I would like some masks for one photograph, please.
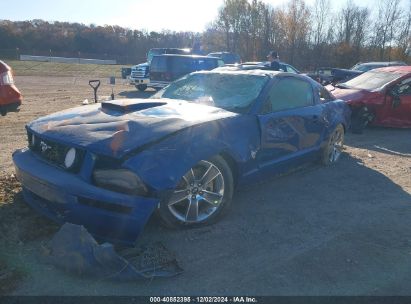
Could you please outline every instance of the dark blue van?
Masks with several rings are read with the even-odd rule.
[[[220,58],[203,56],[189,55],[184,55],[166,54],[164,55],[154,56],[151,62],[150,71],[150,82],[148,86],[153,88],[160,89],[166,86],[173,81],[194,71],[211,70],[224,65],[224,63]]]

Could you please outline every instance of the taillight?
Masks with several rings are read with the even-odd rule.
[[[0,76],[0,84],[3,85],[10,85],[14,84],[13,76],[12,75],[11,71],[6,71],[8,72],[1,73]]]

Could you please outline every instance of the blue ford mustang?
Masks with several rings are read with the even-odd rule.
[[[170,226],[197,226],[214,222],[228,209],[236,186],[284,171],[303,162],[319,160],[327,166],[337,161],[342,151],[345,130],[349,127],[350,110],[344,102],[337,100],[316,82],[305,76],[287,73],[257,70],[243,71],[233,69],[193,73],[173,83],[149,99],[125,99],[71,109],[38,119],[27,125],[28,148],[15,151],[13,155],[17,175],[23,186],[23,192],[26,202],[38,211],[60,223],[69,222],[83,225],[96,236],[105,240],[132,244],[153,212],[157,210],[162,220]]]

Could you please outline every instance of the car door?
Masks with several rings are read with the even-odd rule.
[[[310,82],[300,77],[288,76],[280,78],[274,82],[262,107],[261,112],[258,116],[261,132],[261,147],[257,157],[259,167],[269,169],[274,166],[283,161],[290,160],[301,157],[308,153],[319,149],[321,137],[325,127],[323,116],[324,108],[322,105],[315,102],[314,89]]]
[[[411,77],[402,80],[393,86],[388,92],[386,96],[386,101],[384,105],[383,110],[379,113],[377,113],[378,119],[389,125],[400,127],[411,126]]]

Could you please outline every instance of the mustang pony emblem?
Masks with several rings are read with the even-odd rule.
[[[41,141],[40,144],[40,148],[42,153],[46,152],[48,149],[51,149],[51,147],[47,145],[44,141]]]

